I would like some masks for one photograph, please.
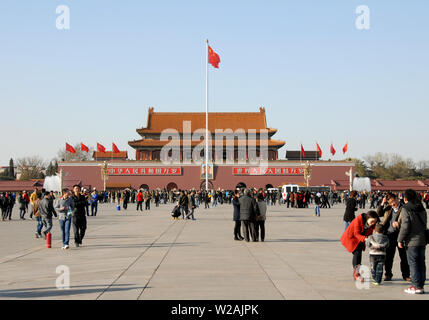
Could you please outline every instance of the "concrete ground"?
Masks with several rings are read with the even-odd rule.
[[[321,217],[313,217],[313,209],[294,209],[279,205],[268,207],[265,242],[233,241],[232,207],[228,204],[208,209],[201,208],[196,210],[196,221],[188,220],[173,221],[170,215],[172,205],[162,205],[149,211],[136,212],[134,203],[130,205],[127,211],[115,211],[115,204],[101,204],[97,217],[88,217],[88,228],[82,247],[75,248],[72,240],[70,250],[61,250],[60,234],[58,220],[54,220],[52,249],[47,249],[43,239],[34,239],[36,222],[28,219],[24,221],[16,220],[19,212],[14,208],[15,220],[0,222],[0,299],[177,299],[181,300],[246,299],[409,299],[416,300],[429,299],[429,294],[412,296],[402,292],[408,285],[402,280],[399,268],[399,256],[394,260],[394,281],[384,283],[377,288],[370,284],[368,289],[358,289],[352,279],[351,254],[344,249],[339,240],[344,229],[343,217],[344,205],[337,205],[330,209],[321,209]],[[62,264],[70,269],[70,289],[56,289],[57,278],[65,275],[56,271]],[[367,252],[364,252],[363,264],[369,265]]]

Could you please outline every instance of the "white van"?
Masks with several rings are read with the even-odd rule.
[[[298,185],[294,184],[290,184],[286,185],[283,185],[282,188],[282,194],[283,200],[285,200],[288,192],[297,192],[301,189],[300,188]]]

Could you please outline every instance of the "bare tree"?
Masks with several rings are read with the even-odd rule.
[[[30,157],[24,157],[17,160],[17,168],[20,175],[19,180],[39,179],[44,178],[44,171],[46,167],[46,163],[43,159],[38,156],[34,156]]]
[[[94,150],[91,146],[89,149],[89,152],[81,151],[81,147],[80,144],[75,144],[73,147],[76,152],[76,153],[67,152],[65,147],[59,150],[58,153],[58,161],[88,161],[92,160],[92,155]]]

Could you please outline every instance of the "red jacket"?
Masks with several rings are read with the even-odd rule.
[[[375,226],[372,226],[366,230],[364,234],[364,227],[366,220],[364,224],[364,215],[366,214],[361,214],[354,219],[350,224],[343,234],[341,238],[341,242],[348,251],[352,253],[356,249],[360,242],[365,243],[365,238],[373,233]]]
[[[143,200],[143,195],[140,191],[137,195],[137,197],[136,197],[138,202],[142,202]]]

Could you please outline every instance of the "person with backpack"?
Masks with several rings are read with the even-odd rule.
[[[404,290],[405,293],[412,294],[423,294],[426,277],[426,272],[425,255],[427,240],[426,236],[427,224],[427,213],[422,204],[418,199],[416,191],[411,189],[407,189],[404,194],[404,203],[401,213],[402,222],[398,237],[398,244],[399,248],[405,248],[410,269],[412,286]]]

